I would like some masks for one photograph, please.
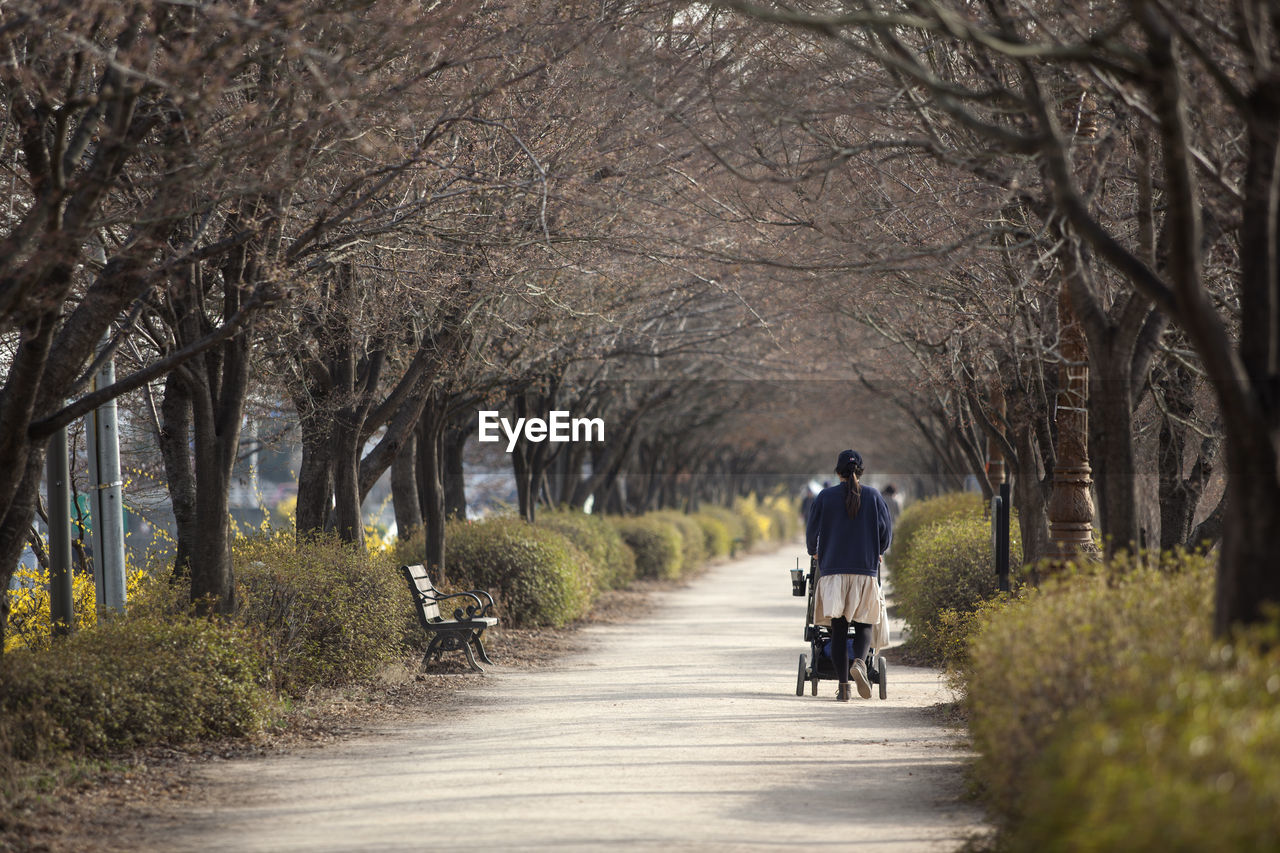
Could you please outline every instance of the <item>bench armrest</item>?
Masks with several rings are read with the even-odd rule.
[[[485,602],[479,612],[479,615],[488,615],[492,610],[494,606],[494,600],[492,596],[489,592],[482,590],[472,590],[468,592]]]
[[[455,619],[460,621],[484,614],[493,608],[493,600],[489,593],[479,590],[466,592],[446,594],[437,592],[433,594],[417,591],[417,595],[420,603],[431,602],[440,603],[452,599],[469,599],[472,603],[466,605],[465,610],[461,607],[456,608],[453,614]],[[481,597],[487,600],[487,604]]]

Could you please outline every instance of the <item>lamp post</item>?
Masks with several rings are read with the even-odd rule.
[[[1060,386],[1055,407],[1055,418],[1058,429],[1052,487],[1047,509],[1054,559],[1066,560],[1080,553],[1092,553],[1096,551],[1092,536],[1094,508],[1091,492],[1092,480],[1087,447],[1088,425],[1088,369],[1086,344],[1083,331],[1070,308],[1064,280],[1059,300],[1061,368]]]
[[[1053,557],[1058,560],[1070,559],[1078,554],[1097,554],[1093,538],[1094,503],[1091,492],[1092,474],[1088,452],[1088,387],[1089,375],[1087,343],[1083,327],[1072,309],[1069,295],[1070,277],[1084,275],[1067,239],[1060,248],[1063,272],[1059,294],[1059,342],[1061,362],[1059,390],[1056,401],[1055,418],[1058,429],[1052,488],[1047,508]],[[1067,100],[1068,125],[1073,131],[1075,139],[1087,142],[1097,138],[1098,124],[1096,105],[1086,88]]]

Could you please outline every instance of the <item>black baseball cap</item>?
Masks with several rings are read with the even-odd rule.
[[[863,462],[862,458],[858,452],[850,449],[841,451],[838,457],[835,470],[839,473],[850,468],[857,470],[863,469]]]

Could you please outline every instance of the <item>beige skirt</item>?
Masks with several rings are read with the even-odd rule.
[[[874,625],[880,621],[880,601],[876,579],[872,576],[859,574],[832,574],[819,577],[815,600],[815,624],[829,626],[831,618],[844,617],[850,621]]]

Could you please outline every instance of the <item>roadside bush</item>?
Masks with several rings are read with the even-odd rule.
[[[665,510],[647,514],[646,517],[653,517],[669,523],[679,529],[681,536],[681,575],[688,575],[701,569],[708,558],[704,530],[691,515],[675,510]]]
[[[15,650],[0,657],[0,752],[19,760],[31,760],[61,753],[96,754],[154,743],[177,743],[249,733],[259,728],[270,704],[263,688],[264,661],[250,632],[225,622],[169,614],[166,618],[120,618],[76,633],[42,650]]]
[[[983,502],[980,494],[968,492],[955,492],[912,502],[903,509],[894,525],[893,542],[886,558],[895,586],[899,585],[909,572],[910,550],[917,533],[931,525],[953,517],[969,516],[982,518]]]
[[[760,543],[770,540],[773,522],[771,518],[760,511],[759,503],[755,495],[751,494],[745,497],[740,497],[734,500],[732,507],[733,511],[742,519],[745,547],[749,550]]]
[[[772,540],[779,541],[789,541],[798,535],[801,531],[801,518],[798,504],[795,500],[784,495],[774,495],[761,502],[760,511],[769,517],[771,524],[770,532]]]
[[[667,521],[650,516],[636,517],[615,517],[611,519],[622,538],[635,554],[637,574],[640,578],[674,579],[680,577],[683,549],[683,537],[679,529]]]
[[[945,665],[962,650],[964,637],[974,626],[967,616],[977,610],[983,602],[998,597],[997,578],[994,571],[989,522],[978,515],[961,514],[929,524],[915,533],[908,560],[908,571],[895,575],[894,592],[902,616],[912,628],[906,646],[934,665]],[[1017,528],[1011,530],[1010,558],[1012,566],[1021,564],[1021,545]]]
[[[5,651],[23,648],[34,649],[47,648],[52,640],[49,574],[47,570],[20,567],[12,576],[18,587],[10,593],[10,611],[5,633]],[[72,578],[72,593],[75,629],[89,629],[97,625],[96,593],[92,573],[74,572]],[[126,599],[131,603],[152,583],[148,570],[128,566],[125,578]]]
[[[529,524],[520,518],[500,517],[475,522],[453,521],[446,525],[446,560],[451,576],[470,586],[488,590],[497,600],[505,624],[512,627],[540,625],[559,627],[583,616],[588,610],[594,593],[589,559],[564,536],[552,530]]]
[[[622,589],[629,585],[636,577],[635,557],[614,526],[603,516],[586,514],[575,510],[545,510],[538,513],[537,524],[562,534],[587,556],[595,568],[595,584],[597,589]]]
[[[335,685],[372,676],[403,653],[414,626],[406,588],[389,557],[362,552],[329,534],[297,542],[292,534],[281,534],[237,540],[234,555],[239,598],[236,620],[261,634],[273,685],[283,692],[299,695],[314,685]]]
[[[1280,850],[1280,820],[1276,811],[1280,787],[1280,653],[1262,654],[1249,644],[1218,647],[1214,656],[1204,649],[1190,660],[1171,660],[1172,668],[1164,677],[1137,678],[1130,693],[1107,689],[1096,715],[1075,714],[1060,729],[1029,777],[1023,819],[1009,831],[1010,849],[1054,851],[1207,850]],[[1121,671],[1133,665],[1120,663]]]
[[[1109,570],[1080,570],[1050,579],[1023,599],[991,614],[972,639],[964,681],[971,736],[978,755],[974,770],[992,815],[1009,827],[1052,807],[1044,798],[1047,754],[1057,740],[1093,738],[1088,726],[1105,717],[1114,703],[1122,710],[1127,697],[1145,697],[1151,685],[1177,684],[1179,668],[1189,662],[1203,662],[1211,644],[1209,619],[1212,607],[1213,565],[1206,557],[1175,554],[1162,557],[1159,570],[1135,568],[1127,557],[1114,561]],[[1091,770],[1098,778],[1117,771],[1110,761]],[[1119,749],[1120,740],[1101,741],[1098,749]],[[1167,712],[1153,704],[1145,710],[1158,718]]]
[[[691,516],[700,527],[704,538],[704,546],[708,556],[712,558],[729,556],[732,551],[734,536],[729,527],[720,516],[704,511],[699,511]]]
[[[736,547],[745,545],[747,536],[746,523],[742,517],[729,508],[717,505],[703,505],[699,511],[699,515],[717,520],[724,525],[730,537],[730,548],[729,553],[733,553]]]

